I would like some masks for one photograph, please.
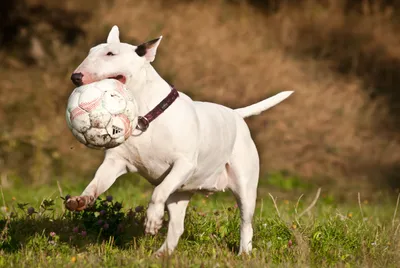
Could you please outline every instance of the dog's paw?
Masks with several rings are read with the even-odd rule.
[[[154,235],[158,233],[158,230],[162,227],[164,212],[164,206],[162,205],[150,204],[150,205],[147,210],[147,216],[145,220],[145,233],[148,234]]]
[[[160,250],[156,251],[156,252],[152,254],[154,258],[161,258],[165,256],[167,256],[167,252],[163,251],[159,251]]]
[[[156,258],[168,257],[169,256],[173,253],[173,249],[166,249],[166,247],[164,243],[154,254],[153,252],[153,256]]]
[[[94,204],[95,198],[92,196],[74,196],[76,197],[71,197],[67,200],[65,202],[65,206],[68,210],[73,211],[80,211],[85,209]]]

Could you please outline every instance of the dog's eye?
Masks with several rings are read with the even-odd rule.
[[[105,55],[109,56],[113,56],[116,55],[112,52],[109,52]]]

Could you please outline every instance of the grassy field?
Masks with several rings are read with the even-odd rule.
[[[371,201],[355,196],[353,201],[341,202],[323,188],[319,196],[318,190],[312,187],[302,189],[285,191],[280,189],[279,199],[273,192],[278,187],[267,184],[265,180],[261,181],[257,210],[254,220],[254,249],[251,256],[237,256],[239,237],[239,212],[230,193],[219,193],[211,196],[195,195],[189,206],[185,224],[185,231],[174,254],[168,258],[155,259],[152,254],[162,243],[166,233],[165,226],[157,236],[145,236],[143,232],[143,223],[146,206],[151,194],[152,188],[146,181],[130,176],[124,176],[96,204],[96,208],[91,211],[72,213],[64,211],[62,196],[80,194],[86,182],[80,181],[74,184],[65,180],[37,188],[27,187],[17,183],[11,188],[2,190],[0,253],[0,267],[149,267],[244,267],[286,266],[307,267],[312,266],[367,267],[396,267],[400,266],[399,247],[399,218],[396,214],[396,199],[388,196],[377,201]],[[268,193],[267,189],[272,189],[272,195]]]

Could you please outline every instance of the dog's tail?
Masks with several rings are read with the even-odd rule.
[[[236,112],[243,118],[249,117],[250,116],[257,115],[266,110],[276,105],[290,96],[294,91],[283,91],[271,97],[259,102],[252,105],[246,107],[240,108],[233,110]]]

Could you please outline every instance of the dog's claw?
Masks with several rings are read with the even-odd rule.
[[[70,197],[67,201],[66,199],[65,206],[66,208],[71,211],[80,211],[85,209],[92,205],[94,202],[94,197],[92,196],[76,196],[74,197]]]

